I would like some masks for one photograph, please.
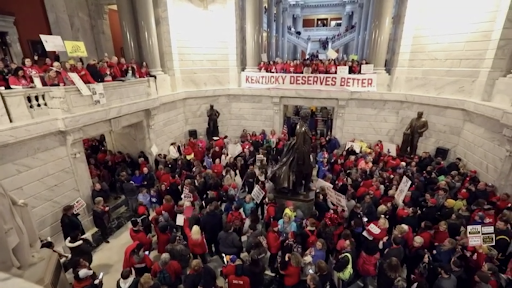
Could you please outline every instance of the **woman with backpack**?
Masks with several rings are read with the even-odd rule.
[[[170,288],[177,288],[181,283],[181,276],[182,270],[180,265],[177,261],[171,260],[169,253],[163,253],[160,258],[159,262],[154,263],[151,270],[151,276],[156,280],[163,286]]]

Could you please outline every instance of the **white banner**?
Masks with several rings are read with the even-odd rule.
[[[66,51],[66,49],[65,45],[61,36],[55,35],[47,35],[39,34],[40,38],[43,43],[44,46],[47,51]]]
[[[240,143],[236,143],[238,144],[229,144],[228,147],[228,155],[233,158],[239,155],[239,154],[243,152],[243,150]]]
[[[245,88],[272,88],[295,89],[307,89],[330,90],[370,91],[376,91],[377,87],[377,78],[376,74],[372,74],[364,75],[360,74],[344,75],[322,74],[278,74],[270,73],[248,72],[241,72],[241,86]]]
[[[374,65],[372,64],[364,64],[366,65],[361,65],[361,74],[370,74],[374,73]]]
[[[71,79],[79,90],[83,96],[84,96],[93,95],[87,86],[79,76],[78,74],[72,72],[68,72],[68,74]]]

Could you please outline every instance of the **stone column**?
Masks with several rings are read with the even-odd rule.
[[[357,54],[359,58],[358,59],[362,60],[365,47],[366,38],[369,37],[367,33],[367,27],[370,10],[371,2],[373,0],[364,0],[363,7],[361,15],[362,15],[362,19],[359,23],[358,21],[358,26],[360,26],[360,30],[358,42],[358,46],[356,54]]]
[[[155,16],[153,6],[153,1],[135,1],[136,18],[137,20],[139,30],[139,34],[143,56],[142,61],[146,61],[149,67],[150,74],[159,75],[163,74],[161,66],[160,59],[155,21]]]
[[[90,21],[94,38],[96,45],[96,50],[98,58],[102,57],[105,53],[110,56],[112,56],[115,54],[114,49],[108,14],[109,7],[98,1],[92,0],[88,0],[89,7],[89,11]],[[120,57],[122,55],[115,55]]]
[[[263,4],[262,0],[247,0],[245,12],[246,20],[246,66],[245,71],[252,72],[257,72],[259,63],[261,59],[261,52],[262,30],[262,19],[260,16],[260,10],[263,9]],[[268,58],[272,60],[274,59]]]
[[[122,35],[123,39],[123,43],[124,57],[129,61],[132,59],[141,60],[140,56],[137,36],[136,23],[132,0],[117,0],[117,5]]]
[[[361,36],[360,36],[363,30],[361,28],[361,24],[363,20],[363,3],[359,3],[358,7],[355,13],[356,25],[356,36],[353,47],[353,51],[350,51],[351,54],[355,54],[358,55],[359,46],[361,45],[361,39],[360,41]]]
[[[302,18],[300,15],[296,14],[297,15],[293,15],[293,26],[296,32],[299,31],[303,32],[302,31],[302,27],[303,21],[302,23]],[[302,58],[301,57],[301,49],[297,45],[293,45],[293,58],[298,59]]]
[[[390,36],[392,25],[392,21],[394,1],[376,1],[375,8],[375,15],[372,22],[372,43],[370,53],[370,63],[374,63],[374,70],[384,70],[387,52]]]
[[[506,141],[506,146],[504,147],[506,150],[506,155],[503,160],[502,165],[500,169],[500,173],[496,179],[496,183],[494,183],[500,192],[500,193],[504,193],[506,189],[512,185],[512,180],[511,176],[512,168],[512,128],[505,127],[502,133]]]
[[[342,8],[344,9],[342,15],[341,33],[345,33],[346,30],[349,25],[350,20],[349,19],[350,17],[346,8],[347,7]],[[347,44],[346,44],[340,47],[339,54],[342,55],[346,54],[346,48]]]
[[[375,17],[374,14],[376,2],[376,0],[366,0],[369,4],[369,10],[368,17],[366,25],[366,34],[364,47],[363,54],[365,54],[361,57],[366,58],[368,58],[370,54],[369,51],[370,51],[370,47],[372,43],[372,33],[373,35],[372,26],[373,18]]]
[[[275,27],[274,14],[275,0],[268,0],[267,13],[266,18],[267,16],[267,57],[269,60],[273,60],[276,58],[275,51],[275,47],[276,43],[275,38]]]
[[[282,33],[281,56],[285,62],[288,58],[287,51],[288,43],[287,39],[288,31],[288,19],[289,15],[288,11],[288,7],[283,7],[282,15],[282,27],[281,29]]]
[[[275,22],[277,40],[276,43],[275,48],[276,54],[276,58],[282,58],[281,51],[283,35],[283,32],[286,33],[286,31],[282,31],[282,25],[283,19],[282,15],[283,5],[283,0],[276,0],[276,24]]]

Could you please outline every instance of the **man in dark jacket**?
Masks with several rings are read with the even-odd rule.
[[[71,233],[70,237],[66,239],[65,243],[66,247],[68,247],[71,252],[71,258],[82,259],[88,263],[92,265],[93,258],[92,253],[94,244],[89,240],[85,238],[81,237],[80,233],[76,231]]]
[[[137,288],[139,284],[140,279],[138,278],[132,277],[132,273],[131,269],[124,269],[121,274],[121,277],[117,282],[116,288]]]
[[[218,207],[218,203],[215,201],[208,206],[207,211],[201,218],[201,230],[204,234],[209,253],[212,258],[216,254],[220,256],[221,255],[219,247],[219,243],[217,238],[219,234],[223,228],[223,224],[222,217],[217,211]]]
[[[171,259],[177,261],[180,265],[181,266],[184,273],[186,273],[190,260],[190,251],[186,246],[179,243],[177,243],[178,238],[176,235],[172,235],[170,240],[170,244],[166,246],[165,251],[170,255]]]
[[[137,210],[138,206],[138,198],[137,200],[138,191],[136,187],[132,181],[131,183],[131,180],[129,176],[127,176],[122,178],[123,183],[122,184],[123,192],[127,199],[128,203],[129,210],[134,213]]]
[[[79,232],[81,236],[82,235],[85,235],[85,232],[81,222],[78,218],[80,214],[76,213],[74,213],[74,206],[72,205],[66,205],[63,209],[63,214],[60,221],[61,227],[63,233],[64,239],[65,240],[69,238],[73,232]]]

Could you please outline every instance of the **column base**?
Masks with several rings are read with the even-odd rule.
[[[157,95],[166,95],[172,93],[171,80],[169,75],[165,74],[160,74],[155,75],[156,77],[156,85]]]
[[[261,71],[257,68],[259,67],[246,67],[244,71],[245,72],[259,72]]]
[[[390,91],[391,78],[389,74],[383,69],[385,68],[378,68],[373,70],[376,74],[377,76],[377,91],[382,92],[386,92]]]

